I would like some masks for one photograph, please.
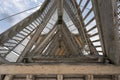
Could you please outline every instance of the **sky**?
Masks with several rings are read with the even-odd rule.
[[[18,13],[22,11],[27,10],[31,8],[35,7],[42,4],[44,0],[0,0],[0,20],[11,15]],[[35,8],[31,10],[20,14],[10,18],[0,21],[0,34],[10,28],[10,27],[14,25],[25,18],[26,17],[28,16],[40,8],[41,7],[36,7],[38,8]]]

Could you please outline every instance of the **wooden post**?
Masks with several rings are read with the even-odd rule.
[[[120,80],[120,75],[113,75],[112,80]]]
[[[114,16],[116,15],[116,11],[114,7],[113,6],[113,2],[116,2],[116,0],[92,0],[93,2],[94,9],[96,17],[97,25],[99,29],[99,31],[101,35],[102,40],[104,49],[106,51],[104,51],[106,55],[104,55],[112,61],[112,63],[119,65],[120,63],[120,53],[119,55],[120,51],[120,44],[119,46],[120,42],[119,37],[118,27],[116,19],[118,17]]]
[[[57,80],[63,80],[63,75],[57,75]]]
[[[85,80],[94,80],[93,75],[89,74],[91,75],[86,75]]]
[[[2,75],[0,75],[0,80],[2,80]]]
[[[26,80],[34,80],[33,77],[33,75],[27,75],[26,78]]]
[[[120,75],[118,75],[118,80],[120,80]]]
[[[13,80],[13,75],[6,75],[4,79],[5,80]]]

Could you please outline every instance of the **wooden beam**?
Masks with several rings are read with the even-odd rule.
[[[66,51],[65,52],[67,53],[67,56],[70,56],[72,53],[75,53],[73,52],[73,48],[70,47],[70,43],[68,41],[65,36],[63,36],[62,40],[66,48]],[[64,34],[63,34],[64,35]]]
[[[68,44],[74,54],[75,55],[79,55],[81,53],[80,50],[79,46],[78,45],[73,43],[74,38],[73,41],[71,38],[73,37],[69,34],[71,33],[68,33],[68,32],[65,27],[66,27],[64,23],[63,25],[63,27],[62,31],[63,35],[65,38],[67,42],[65,43],[69,43]]]
[[[71,58],[73,57],[70,58],[66,57],[68,58],[64,57],[66,58],[62,57],[54,57],[56,58],[50,57],[38,56],[34,56],[32,59],[39,62],[44,62],[42,61],[46,62],[50,62],[48,61],[53,62],[70,62],[81,63],[79,62],[83,63],[87,63],[91,62],[89,63],[93,62],[97,62],[95,63],[100,62],[99,59],[99,57],[91,56],[92,57],[88,56],[76,57]],[[101,61],[104,59],[100,58],[103,59]]]
[[[58,16],[62,16],[63,14],[63,0],[58,0],[57,3],[58,12]]]
[[[99,28],[99,32],[101,35],[102,43],[104,48],[104,52],[107,54],[105,56],[109,58],[112,62],[116,64],[120,64],[120,47],[119,43],[120,45],[118,26],[116,19],[117,19],[117,16],[115,16],[117,11],[116,11],[115,7],[112,7],[116,5],[115,2],[116,4],[116,0],[92,0],[94,5],[93,4],[94,8],[96,17],[97,24]]]
[[[61,64],[57,65],[53,64],[55,65],[47,65],[47,64],[45,65],[41,64],[43,65],[38,64],[40,65],[35,64],[37,65],[33,64],[35,65],[31,64],[25,64],[27,65],[23,64],[18,64],[20,65],[0,65],[0,74],[10,74],[12,75],[17,74],[15,75],[20,74],[33,74],[31,75],[38,74],[78,74],[87,75],[91,74],[96,75],[104,75],[102,74],[107,75],[115,75],[120,74],[120,66],[109,65],[91,64],[87,65],[89,64],[74,65]]]
[[[57,45],[58,39],[58,32],[57,35],[52,39],[48,45],[48,47],[44,53],[46,55],[52,56],[50,54],[53,50],[54,46]]]
[[[58,35],[55,35],[55,37],[53,39],[50,43],[47,50],[43,53],[42,54],[39,54],[39,56],[41,56],[41,57],[53,57],[54,56],[52,53],[55,52],[54,48],[56,45],[58,45],[58,38],[57,37],[58,37]],[[30,55],[26,56],[29,59],[29,62],[40,62],[32,59],[33,57],[36,56],[36,54],[33,53],[30,53]],[[38,54],[37,55],[38,55]]]
[[[84,45],[83,41],[84,39],[83,32],[80,26],[81,26],[79,23],[78,19],[77,19],[71,9],[70,9],[68,4],[65,4],[67,2],[64,2],[64,3],[65,7],[64,5],[65,10],[74,24],[77,28],[79,32],[79,34],[81,37],[80,36],[82,43],[82,47]],[[74,15],[74,16],[73,17],[73,15]]]
[[[1,56],[0,57],[0,63],[9,63],[9,61],[5,59]]]
[[[71,40],[74,45],[74,47],[77,49],[75,50],[79,52],[77,53],[80,53],[82,56],[82,52],[80,47],[78,43],[77,45],[77,40],[76,42],[75,37],[70,31],[65,24],[64,22],[63,26],[64,24],[63,28],[68,36],[69,36]]]
[[[59,43],[57,42],[56,41],[55,46],[50,50],[52,51],[47,53],[53,56],[55,56],[55,54],[57,50],[59,47]]]
[[[42,44],[40,43],[45,39],[48,34],[44,34],[46,35],[40,35],[40,36],[37,40],[35,45],[37,46],[38,44]]]
[[[34,35],[28,43],[27,45],[18,59],[17,62],[21,62],[26,54],[27,54],[34,44],[34,43],[38,38],[41,33],[48,22],[55,11],[56,7],[57,6],[52,6],[51,9],[53,10],[48,10],[51,12],[47,13],[47,17],[46,15],[44,19],[42,20],[46,22],[41,23],[39,26],[39,27],[34,34]]]
[[[83,18],[82,18],[82,13],[81,14],[80,7],[78,7],[78,9],[77,9],[77,3],[73,0],[73,5],[75,9],[77,9],[77,15],[78,15],[78,18],[74,15],[74,12],[69,8],[70,6],[68,4],[65,4],[65,9],[68,12],[68,14],[76,27],[76,26],[79,32],[79,34],[81,36],[82,41],[85,41],[83,42],[83,46],[87,44],[89,46],[91,54],[95,54],[95,55],[98,55],[98,52],[96,51],[96,49],[92,43],[87,34],[87,32],[85,28],[86,27],[83,21]],[[78,24],[78,26],[76,24]],[[64,2],[67,3],[67,2]],[[73,15],[74,15],[74,16]]]
[[[56,34],[53,32],[57,31],[55,27],[53,30],[52,28],[52,30],[49,34],[48,36],[47,34],[47,36],[42,43],[37,46],[34,50],[32,54],[34,53],[34,54],[38,55],[42,53],[42,52],[53,38],[58,34],[56,32]]]
[[[53,44],[51,43],[52,42],[52,40],[54,40],[56,38],[57,35],[55,34],[55,37],[54,38],[52,38],[55,31],[56,27],[55,27],[56,25],[55,25],[51,31],[50,30],[48,34],[45,35],[45,37],[38,44],[36,44],[36,47],[28,54],[27,57],[29,56],[29,57],[32,57],[32,56],[42,53],[42,52],[46,47],[48,44]],[[49,50],[47,49],[48,51],[46,51],[44,53],[47,53]],[[37,50],[39,53],[37,53]],[[51,39],[53,39],[51,40]],[[58,33],[57,34],[58,34]],[[38,49],[39,48],[39,49]],[[36,54],[37,53],[37,54]]]

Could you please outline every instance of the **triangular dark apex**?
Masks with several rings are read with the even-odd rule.
[[[62,21],[62,16],[58,16],[58,22],[56,23],[61,24],[62,24],[63,20]]]

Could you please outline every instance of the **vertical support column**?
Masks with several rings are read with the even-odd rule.
[[[0,80],[2,80],[2,75],[0,75]]]
[[[113,75],[112,80],[120,80],[120,75]]]
[[[112,78],[112,80],[120,80],[119,75],[113,75]]]
[[[120,53],[119,55],[120,49],[120,44],[119,35],[118,26],[116,21],[117,15],[116,16],[116,11],[115,7],[112,6],[116,4],[112,4],[117,2],[115,1],[117,0],[92,0],[94,5],[93,4],[96,16],[97,24],[97,25],[99,29],[99,31],[101,34],[101,36],[104,48],[105,51],[104,51],[106,55],[105,56],[110,59],[113,63],[119,65],[120,63]]]
[[[93,75],[89,74],[91,75],[86,75],[85,78],[85,80],[94,80],[94,79]]]
[[[120,75],[118,75],[118,80],[120,80]]]
[[[5,80],[13,80],[13,75],[6,75],[4,79]]]
[[[33,75],[27,75],[26,78],[26,80],[34,80]]]
[[[57,0],[57,4],[58,12],[58,17],[63,15],[63,0]]]
[[[63,19],[62,21],[63,18],[63,0],[57,0],[57,4],[58,14],[58,25],[61,26],[62,24]]]
[[[63,80],[63,75],[57,75],[57,80]]]

